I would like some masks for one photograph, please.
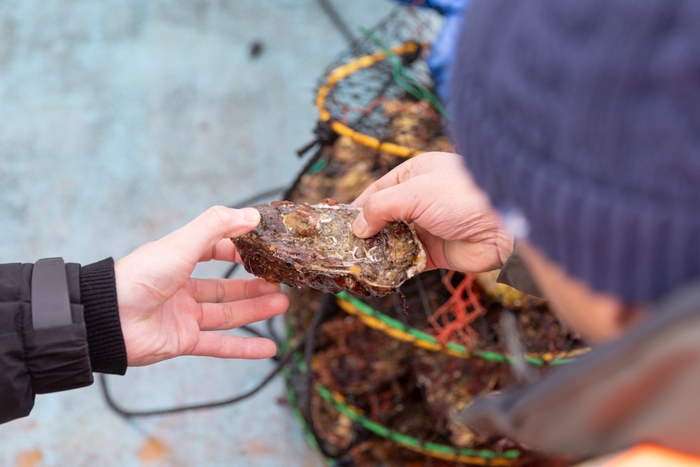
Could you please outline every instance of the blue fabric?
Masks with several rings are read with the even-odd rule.
[[[440,32],[431,46],[431,54],[426,61],[435,82],[437,92],[442,102],[447,103],[449,98],[448,85],[450,74],[450,68],[458,39],[460,27],[464,16],[464,10],[471,0],[427,0],[418,6],[434,9],[444,16],[444,22]],[[398,2],[411,5],[416,4],[415,0],[397,0]]]

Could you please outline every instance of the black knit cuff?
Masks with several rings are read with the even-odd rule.
[[[124,375],[127,368],[127,355],[120,322],[116,289],[114,262],[111,257],[96,263],[81,267],[80,274],[80,283],[81,301],[84,307],[84,315],[90,359],[93,372]]]

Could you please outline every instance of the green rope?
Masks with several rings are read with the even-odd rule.
[[[360,32],[375,43],[378,47],[382,49],[391,65],[394,81],[404,90],[420,100],[428,100],[434,107],[444,118],[449,119],[449,115],[438,97],[433,93],[419,80],[403,66],[399,57],[395,54],[371,31],[362,27],[359,27]]]
[[[353,296],[346,291],[342,291],[335,296],[348,302],[360,312],[376,319],[388,326],[408,334],[418,340],[422,340],[434,345],[440,345],[436,337],[409,326],[374,309],[370,306]],[[474,356],[488,361],[500,363],[512,363],[516,360],[514,357],[497,352],[480,350],[476,349],[471,351],[464,346],[453,342],[448,342],[444,347],[467,357]],[[525,356],[522,358],[529,363],[537,366],[554,365],[560,365],[572,362],[576,358],[563,358],[546,361],[540,358]]]
[[[399,433],[367,418],[358,411],[338,400],[333,395],[330,390],[318,382],[315,386],[317,393],[325,400],[333,405],[338,410],[353,421],[358,423],[366,429],[379,436],[394,441],[399,444],[412,448],[419,448],[429,453],[432,452],[457,456],[477,457],[488,460],[492,460],[501,458],[512,459],[519,457],[520,453],[518,450],[508,450],[502,453],[497,452],[485,449],[459,449],[446,445],[434,443],[424,443],[417,439],[407,435]]]
[[[318,173],[325,168],[327,164],[326,160],[321,159],[317,161],[311,166],[307,172],[307,174],[311,174],[312,175]]]

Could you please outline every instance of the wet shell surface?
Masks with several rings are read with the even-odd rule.
[[[350,205],[339,204],[333,200],[328,199],[317,205],[298,204],[286,201],[278,201],[254,207],[261,213],[261,222],[254,230],[243,236],[233,239],[247,272],[264,279],[296,287],[306,286],[335,293],[345,289],[364,295],[380,296],[393,292],[405,281],[425,269],[426,257],[424,249],[414,230],[405,222],[394,222],[372,237],[363,240],[353,235],[351,225],[361,209]]]

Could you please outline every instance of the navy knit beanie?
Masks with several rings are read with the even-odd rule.
[[[654,301],[679,286],[700,277],[700,0],[475,0],[467,10],[455,59],[451,87],[452,134],[469,169],[497,208],[517,208],[530,224],[529,241],[573,276],[584,280],[594,290],[611,293],[630,303]]]

